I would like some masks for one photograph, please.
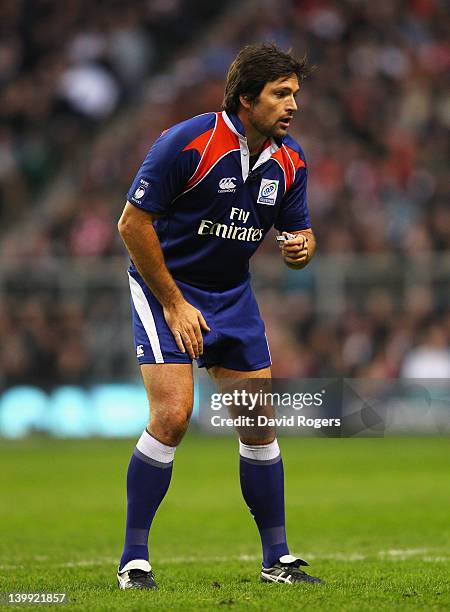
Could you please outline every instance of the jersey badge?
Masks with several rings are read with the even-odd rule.
[[[268,205],[275,205],[278,191],[279,181],[277,180],[262,178],[258,196],[257,203]]]
[[[139,185],[135,191],[133,195],[137,200],[141,200],[145,193],[149,185],[149,182],[144,180],[145,179],[141,179]]]

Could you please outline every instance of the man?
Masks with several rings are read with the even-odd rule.
[[[264,327],[249,281],[248,261],[273,225],[287,239],[280,247],[285,264],[299,270],[309,262],[315,252],[315,240],[310,224],[306,200],[307,169],[301,147],[286,134],[296,109],[299,84],[306,74],[306,65],[271,45],[250,45],[239,52],[228,73],[222,112],[200,115],[166,130],[151,148],[132,185],[118,228],[132,261],[129,271],[136,353],[151,408],[150,422],[136,445],[127,473],[127,518],[125,544],[118,572],[119,588],[151,589],[156,587],[148,556],[148,535],[152,520],[169,486],[175,451],[187,428],[193,402],[192,359],[196,360],[215,379],[270,379],[270,355]],[[301,570],[307,563],[289,554],[285,530],[283,468],[278,444],[271,429],[255,437],[240,435],[240,474],[242,493],[259,529],[263,549],[262,580],[268,582],[322,582]]]

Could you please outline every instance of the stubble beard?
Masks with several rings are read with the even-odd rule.
[[[265,124],[257,119],[254,115],[249,115],[249,121],[254,129],[258,131],[265,138],[282,138],[287,135],[287,130],[282,130],[279,128],[277,128],[277,124],[269,125]]]
[[[256,118],[254,113],[250,114],[249,115],[248,119],[253,128],[259,132],[263,136],[267,139],[268,138],[276,138],[276,137],[280,138],[284,136],[287,132],[282,133],[278,133],[278,131],[275,124],[271,126],[264,124]]]

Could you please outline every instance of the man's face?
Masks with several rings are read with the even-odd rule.
[[[267,82],[264,87],[259,96],[251,105],[247,110],[248,114],[248,120],[251,126],[267,138],[274,137],[282,138],[286,135],[291,121],[295,112],[297,111],[296,97],[299,91],[299,85],[297,77],[295,74],[289,76],[280,78],[274,81]]]

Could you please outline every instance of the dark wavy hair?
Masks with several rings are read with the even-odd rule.
[[[307,66],[306,58],[296,59],[290,52],[286,53],[277,48],[275,44],[261,44],[246,45],[238,54],[229,69],[226,82],[222,108],[228,113],[238,113],[240,95],[245,95],[247,100],[252,101],[256,100],[267,82],[274,81],[282,77],[286,77],[295,74],[300,84],[309,74],[310,70]]]

